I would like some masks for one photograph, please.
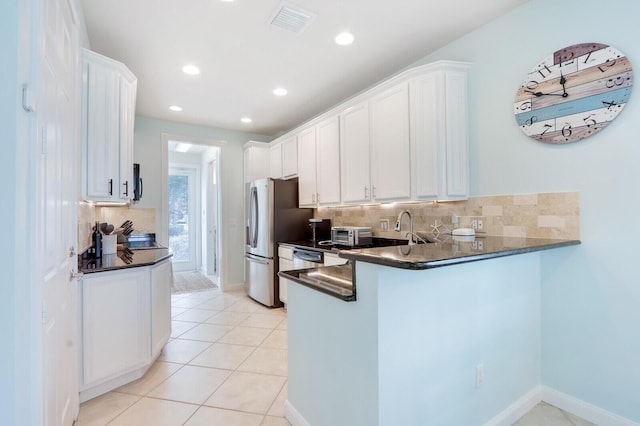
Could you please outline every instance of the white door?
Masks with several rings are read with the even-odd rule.
[[[36,200],[36,236],[38,243],[33,257],[38,260],[37,282],[41,283],[42,311],[42,366],[36,366],[38,374],[42,373],[43,407],[43,425],[71,425],[78,412],[77,343],[77,281],[71,278],[71,274],[77,267],[76,247],[77,187],[77,149],[79,145],[78,72],[78,37],[67,1],[57,0],[46,0],[41,2],[42,9],[41,24],[43,42],[38,53],[37,77],[40,83],[36,116],[37,134],[37,149],[35,153]]]
[[[217,159],[213,159],[208,163],[206,197],[207,208],[206,209],[207,214],[205,222],[207,228],[206,241],[207,253],[206,268],[207,274],[219,278],[219,273],[218,260],[219,262],[218,243],[219,238],[218,231],[218,209],[219,211],[218,194],[219,189],[218,182],[218,163]]]
[[[169,216],[169,246],[172,250],[174,271],[194,271],[199,266],[197,261],[198,225],[199,215],[195,215],[198,211],[197,194],[199,195],[197,175],[197,168],[190,166],[169,166],[168,188]]]

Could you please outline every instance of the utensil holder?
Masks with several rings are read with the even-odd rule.
[[[102,238],[102,253],[105,254],[113,254],[117,253],[117,236],[116,234],[112,234],[110,235],[103,235]]]

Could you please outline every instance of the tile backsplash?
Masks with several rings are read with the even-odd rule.
[[[132,220],[135,233],[155,233],[155,209],[151,208],[108,207],[100,207],[88,202],[80,201],[78,211],[78,230],[79,252],[82,252],[92,245],[92,229],[96,221],[109,223],[117,227],[127,220]]]
[[[578,192],[563,192],[561,193],[543,193],[473,197],[465,201],[443,202],[398,203],[375,205],[328,208],[320,208],[315,210],[315,217],[332,219],[332,226],[372,226],[374,236],[390,238],[403,238],[409,228],[407,218],[403,219],[402,232],[393,231],[398,214],[404,210],[410,211],[414,221],[414,232],[431,232],[437,224],[440,231],[451,229],[454,215],[458,217],[458,227],[471,227],[472,219],[482,219],[484,231],[477,231],[478,235],[541,238],[580,239],[580,212]],[[384,219],[389,221],[389,230],[385,231],[381,229],[381,223]]]

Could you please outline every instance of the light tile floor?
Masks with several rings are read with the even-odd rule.
[[[76,426],[132,425],[139,426],[181,425],[194,426],[283,426],[291,424],[284,418],[284,403],[287,398],[287,319],[284,309],[268,309],[251,300],[242,293],[222,293],[218,290],[206,291],[172,296],[172,336],[160,356],[143,378],[82,404]],[[514,424],[514,426],[594,426],[590,422],[542,402]]]
[[[282,426],[291,424],[284,418],[284,403],[287,397],[287,319],[284,309],[268,309],[249,299],[242,293],[222,293],[218,290],[206,291],[172,296],[172,335],[160,356],[143,378],[82,404],[76,426],[130,425],[141,426],[151,425],[224,426]]]

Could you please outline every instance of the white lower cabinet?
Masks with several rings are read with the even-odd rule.
[[[168,259],[160,263],[150,267],[151,271],[150,281],[151,285],[151,353],[153,359],[160,353],[169,338],[171,333],[171,289],[173,281],[172,266],[172,262]]]
[[[107,392],[141,377],[150,366],[168,340],[171,330],[171,315],[170,308],[172,273],[170,260],[168,259],[152,266],[138,267],[121,270],[86,274],[82,280],[80,302],[81,344],[80,402],[82,402]]]
[[[278,271],[284,271],[291,270],[295,269],[293,261],[293,249],[290,247],[284,247],[280,246],[278,249],[279,263]],[[279,278],[279,295],[280,301],[286,304],[287,302],[287,288],[288,280],[283,278]]]

